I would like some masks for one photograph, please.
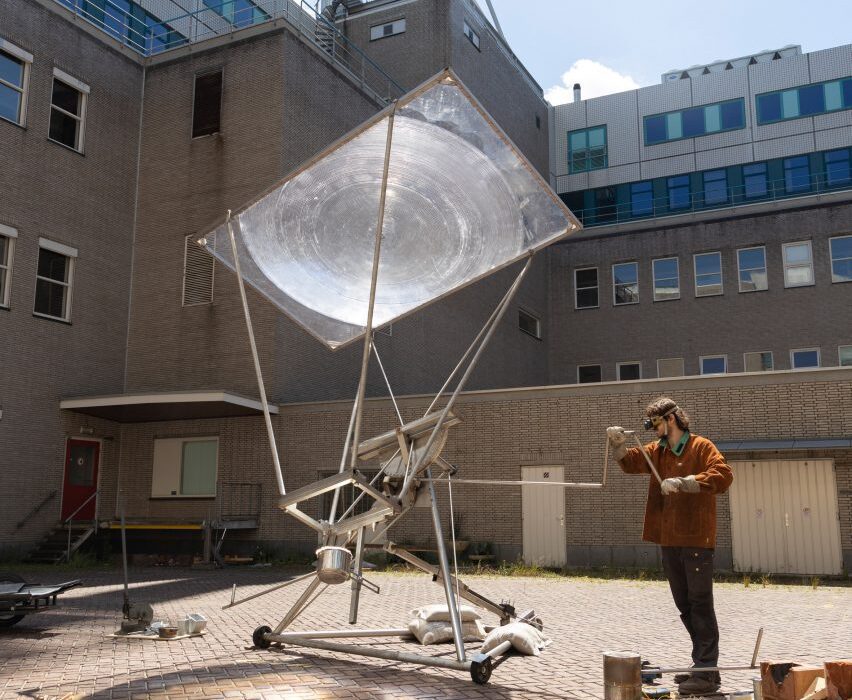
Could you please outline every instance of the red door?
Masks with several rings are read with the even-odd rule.
[[[65,463],[61,517],[63,521],[85,502],[87,504],[74,515],[74,520],[95,520],[96,504],[96,497],[86,502],[97,491],[97,479],[100,442],[75,439],[69,439],[67,443]]]

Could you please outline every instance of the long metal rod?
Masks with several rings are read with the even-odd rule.
[[[643,445],[634,431],[626,431],[624,432],[632,436],[637,444],[640,451],[644,457],[652,473],[659,483],[661,484],[662,480],[653,463],[645,450]]]
[[[643,672],[668,673],[680,673],[714,671],[712,672],[732,671],[753,670],[758,668],[757,659],[764,631],[763,627],[759,628],[753,652],[750,666],[729,666],[707,667],[673,668],[643,668]]]
[[[402,417],[390,383],[377,349],[376,345],[373,341],[372,346],[372,350],[375,356],[382,375],[384,379],[390,397],[399,420],[400,426],[404,426],[404,421]]]
[[[368,638],[391,637],[399,636],[404,637],[410,636],[410,632],[407,627],[398,629],[363,629],[341,630],[323,630],[304,632],[292,632],[282,633],[277,636],[293,640],[304,639],[327,639],[350,638]]]
[[[279,495],[284,496],[286,492],[273,428],[261,369],[244,285],[235,238],[232,225],[231,210],[227,212],[227,228],[230,239],[235,268],[251,349],[267,432],[275,468],[276,479],[279,491]]]
[[[763,627],[760,627],[758,633],[751,661],[751,666],[754,667],[756,666],[759,650],[762,640],[764,629]]]
[[[241,604],[281,589],[311,577],[316,573],[312,571],[267,589],[260,592],[239,600],[234,600],[236,589],[236,583],[234,586],[231,602],[220,609],[224,610]]]
[[[309,584],[290,609],[286,615],[274,630],[275,635],[281,632],[298,617],[311,595],[321,583],[319,579],[315,577]],[[311,575],[315,575],[314,571]]]
[[[461,662],[465,661],[465,652],[462,634],[460,617],[452,584],[438,507],[434,483],[429,481],[429,492],[434,532],[443,582],[458,660]],[[427,475],[431,480],[431,467],[427,471]]]
[[[351,448],[351,458],[350,465],[353,470],[357,464],[361,424],[369,358],[372,341],[372,326],[379,266],[387,189],[396,103],[394,101],[388,116],[388,125],[377,223],[373,256],[370,292],[368,305],[358,393],[356,400],[356,416],[353,441]]]
[[[501,38],[506,41],[505,35],[504,35],[500,24],[495,11],[492,4],[492,0],[486,0],[487,4],[489,10],[495,26]]]
[[[566,482],[534,481],[516,480],[496,480],[464,479],[452,478],[452,484],[504,485],[511,486],[544,485],[542,486],[558,486],[566,488],[586,488],[590,489],[603,487],[604,483]],[[428,482],[449,484],[450,482],[444,478],[437,478],[433,479],[421,478],[420,482]]]
[[[531,253],[529,258],[511,286],[509,291],[500,302],[499,311],[492,316],[490,328],[486,332],[455,389],[444,408],[421,454],[410,473],[408,473],[399,494],[406,494],[410,486],[412,480],[417,473],[423,461],[427,456],[446,418],[482,354],[489,342],[512,299],[517,292],[523,279],[531,266],[533,257]]]
[[[351,586],[349,624],[357,624],[357,619],[360,595],[363,564],[363,556],[364,552],[363,548],[365,532],[365,527],[360,527],[357,532],[356,547],[352,565],[353,576],[351,578]]]
[[[349,449],[357,411],[357,393],[355,402],[354,402],[343,450],[339,466],[339,473],[342,473],[345,469]],[[339,501],[340,488],[335,490],[329,515],[329,522],[334,524]]]

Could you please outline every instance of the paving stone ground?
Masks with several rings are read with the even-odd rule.
[[[85,585],[61,595],[57,608],[28,617],[14,627],[0,630],[0,698],[253,698],[603,698],[602,651],[611,650],[637,651],[653,662],[672,666],[689,665],[688,639],[677,616],[665,582],[472,576],[465,579],[473,588],[494,599],[511,599],[520,610],[531,606],[542,616],[553,643],[540,657],[514,657],[495,670],[488,686],[476,686],[465,673],[294,647],[253,650],[250,635],[259,624],[276,625],[303,588],[301,583],[225,611],[234,582],[240,598],[290,577],[294,572],[275,569],[192,570],[153,568],[131,570],[131,601],[151,603],[158,618],[178,619],[195,611],[209,620],[204,637],[167,642],[115,639],[108,636],[119,625],[122,600],[121,571],[24,571],[26,579],[49,583],[80,576]],[[813,662],[852,656],[852,588],[822,584],[818,586],[716,584],[723,665],[748,665],[759,626],[766,628],[760,657]],[[369,577],[381,586],[381,595],[363,592],[359,626],[366,628],[405,627],[411,607],[442,600],[442,589],[420,574],[374,573]],[[347,628],[349,587],[330,586],[292,629]],[[723,691],[750,689],[754,671],[725,673]],[[409,644],[386,639],[379,642],[386,647],[421,651]],[[451,646],[425,648],[428,653],[453,655]]]

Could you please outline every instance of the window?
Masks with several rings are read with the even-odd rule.
[[[665,359],[657,359],[657,374],[659,378],[684,376],[684,363],[683,358],[669,358]]]
[[[696,297],[715,295],[719,295],[723,293],[723,286],[721,262],[721,255],[718,251],[709,253],[699,254],[694,255],[695,293]]]
[[[203,0],[204,5],[214,11],[236,27],[244,27],[271,19],[270,15],[249,0]]]
[[[123,43],[143,53],[155,53],[188,43],[187,38],[134,2],[127,0],[58,0],[73,10],[77,11]]]
[[[768,289],[765,247],[760,247],[740,249],[737,252],[739,283],[739,292],[745,292],[761,291]]]
[[[0,118],[22,126],[25,122],[27,90],[29,75],[29,69],[33,59],[32,54],[21,49],[0,37]]]
[[[83,152],[86,100],[89,90],[88,86],[54,67],[54,75],[52,91],[49,132],[49,139],[79,152]]]
[[[695,137],[718,132],[745,128],[745,109],[743,97],[729,101],[662,114],[648,116],[644,117],[645,146],[679,139]]]
[[[568,159],[570,172],[575,173],[598,169],[607,168],[607,134],[606,125],[568,132],[568,138],[569,154]]]
[[[681,175],[667,178],[668,200],[668,205],[670,210],[689,208],[691,203],[690,190],[690,177],[687,175]]]
[[[806,349],[795,349],[790,351],[791,365],[792,369],[812,368],[816,368],[820,366],[820,353],[818,348],[810,348]]]
[[[152,497],[216,497],[218,450],[218,437],[201,437],[155,439],[152,475]]]
[[[785,287],[809,286],[814,284],[811,245],[809,241],[783,244],[782,248],[783,254]]]
[[[17,231],[10,227],[0,224],[0,307],[8,307],[10,303],[11,272],[15,240],[17,236]]]
[[[839,366],[852,366],[852,345],[847,345],[845,346],[839,346],[838,351]]]
[[[727,355],[719,355],[717,356],[704,356],[700,357],[700,372],[702,375],[717,374],[723,374],[727,372]]]
[[[638,362],[622,362],[617,364],[617,377],[619,381],[632,381],[641,379],[641,364]]]
[[[541,328],[540,319],[534,315],[522,309],[518,309],[519,328],[521,331],[530,335],[537,339],[541,339]]]
[[[745,199],[756,199],[766,197],[768,193],[767,171],[767,167],[766,163],[757,163],[743,166],[744,194]]]
[[[829,187],[848,184],[852,179],[852,172],[850,169],[850,153],[849,149],[842,149],[838,150],[824,153],[826,183]]]
[[[832,282],[852,282],[852,235],[831,238],[829,242],[831,259],[832,278]]]
[[[476,31],[475,32],[465,19],[463,26],[463,32],[464,34],[477,50],[480,50],[480,39],[479,35]]]
[[[784,159],[785,189],[787,193],[792,193],[806,191],[810,190],[810,168],[808,156],[798,156]]]
[[[653,187],[651,181],[635,183],[630,185],[631,207],[631,215],[635,217],[653,214]]]
[[[580,365],[577,369],[577,379],[578,383],[594,383],[601,382],[601,365]]]
[[[71,290],[72,286],[74,261],[77,256],[77,250],[73,248],[44,239],[39,239],[39,253],[38,257],[34,311],[35,315],[66,321],[70,321]]]
[[[220,132],[221,122],[221,106],[223,71],[218,71],[195,75],[192,138],[214,134]]]
[[[605,187],[594,190],[595,223],[605,223],[617,220],[617,196],[615,187]]]
[[[654,293],[654,301],[659,301],[672,300],[680,298],[679,283],[679,266],[677,257],[672,258],[658,259],[653,261],[652,265]]]
[[[614,305],[634,304],[639,302],[638,275],[638,262],[617,264],[612,266],[613,282],[613,301]]]
[[[704,205],[710,205],[722,204],[728,202],[727,173],[725,169],[709,171],[703,173],[704,197]]]
[[[744,372],[751,372],[772,371],[774,368],[773,356],[772,352],[765,351],[763,352],[750,352],[744,353]]]
[[[852,108],[852,78],[807,85],[775,92],[756,95],[757,119],[759,125]]]
[[[375,41],[384,38],[400,34],[406,32],[406,22],[405,17],[385,24],[375,25],[370,27],[370,41]]]
[[[599,304],[598,277],[598,272],[597,268],[584,268],[575,270],[575,308],[579,309],[586,308],[597,308]]]

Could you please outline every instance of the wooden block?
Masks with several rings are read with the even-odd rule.
[[[793,662],[785,661],[783,662],[761,662],[761,677],[764,700],[801,700],[815,679],[824,675],[824,669],[820,667],[808,666],[801,666]]]
[[[826,680],[822,677],[818,677],[812,682],[802,700],[827,700]]]
[[[848,700],[852,699],[852,660],[825,662],[825,674],[828,700]]]

